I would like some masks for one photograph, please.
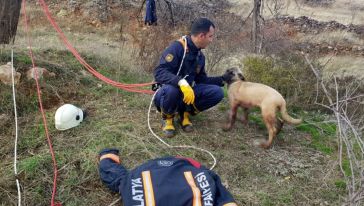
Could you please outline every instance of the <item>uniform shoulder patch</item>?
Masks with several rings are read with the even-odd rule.
[[[174,57],[172,54],[168,54],[167,56],[166,54],[165,60],[168,62],[172,62],[172,61]]]
[[[172,166],[174,162],[173,161],[163,160],[159,160],[158,163],[159,166],[167,167]]]

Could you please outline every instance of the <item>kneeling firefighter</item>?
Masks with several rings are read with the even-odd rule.
[[[100,152],[100,157],[99,170],[102,181],[113,191],[120,193],[125,206],[183,206],[237,206],[232,196],[222,184],[218,175],[201,165],[193,159],[180,157],[167,157],[151,160],[130,171],[120,164],[119,153],[118,149],[105,149]]]
[[[201,50],[206,48],[212,41],[214,37],[215,27],[211,21],[205,18],[199,18],[192,23],[190,35],[186,36],[179,40],[172,43],[163,53],[158,66],[154,70],[155,81],[162,85],[155,95],[154,103],[157,108],[162,114],[162,129],[165,137],[171,137],[175,135],[175,128],[173,122],[175,114],[179,114],[180,121],[182,128],[185,132],[192,132],[192,124],[189,117],[214,106],[220,102],[224,96],[222,88],[224,80],[222,76],[208,77],[205,70],[205,57]]]

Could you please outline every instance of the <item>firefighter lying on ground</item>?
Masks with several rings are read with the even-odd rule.
[[[113,192],[120,192],[124,206],[186,206],[190,205],[199,206],[237,206],[232,196],[222,184],[219,176],[192,159],[180,157],[167,157],[151,160],[130,171],[125,168],[120,162],[117,149],[105,149],[100,152],[100,157],[99,170],[101,179]]]

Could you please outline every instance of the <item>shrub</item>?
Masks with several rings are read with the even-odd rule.
[[[260,83],[270,86],[280,92],[286,99],[289,104],[305,108],[311,108],[315,100],[316,82],[316,78],[310,69],[306,65],[300,57],[292,55],[282,56],[278,58],[267,57],[251,56],[244,59],[244,75],[247,80],[248,81]]]

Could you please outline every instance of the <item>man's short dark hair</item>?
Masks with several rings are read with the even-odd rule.
[[[192,23],[191,28],[191,35],[197,35],[201,33],[205,33],[209,32],[211,25],[214,29],[215,28],[215,24],[214,26],[213,22],[206,18],[198,18]]]

